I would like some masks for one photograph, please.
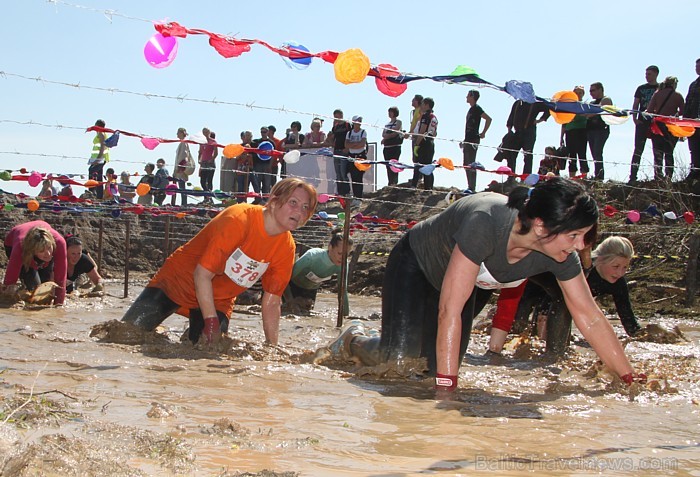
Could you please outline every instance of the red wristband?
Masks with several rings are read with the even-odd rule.
[[[458,375],[445,375],[438,372],[435,379],[435,389],[442,390],[452,391],[457,388],[458,380]]]

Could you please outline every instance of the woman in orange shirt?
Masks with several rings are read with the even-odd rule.
[[[317,202],[315,188],[298,178],[288,178],[279,182],[272,188],[267,205],[237,204],[227,208],[214,218],[194,237],[171,255],[121,319],[151,331],[174,312],[190,318],[189,339],[196,344],[203,333],[207,343],[217,341],[221,332],[227,331],[229,319],[237,296],[261,279],[264,292],[262,303],[263,328],[267,342],[277,345],[279,325],[281,297],[290,279],[294,261],[295,246],[291,231],[304,225],[314,212]]]

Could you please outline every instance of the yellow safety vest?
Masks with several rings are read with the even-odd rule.
[[[98,157],[100,152],[101,144],[99,133],[97,133],[93,140],[93,144],[92,153],[90,159],[88,163],[92,164],[96,161]],[[109,162],[109,148],[105,146],[103,157],[105,163]]]

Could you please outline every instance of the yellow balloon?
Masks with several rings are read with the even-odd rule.
[[[363,172],[368,170],[371,168],[371,164],[365,163],[363,163],[355,161],[354,164],[355,168],[358,170]]]
[[[349,49],[339,54],[334,64],[334,70],[336,79],[343,84],[360,83],[366,78],[371,67],[369,59],[360,49]]]

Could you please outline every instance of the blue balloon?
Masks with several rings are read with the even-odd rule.
[[[283,60],[288,67],[300,70],[306,69],[311,63],[313,57],[295,58],[290,58],[282,56]],[[310,51],[304,46],[298,43],[291,41],[283,43],[282,48],[292,49],[307,53]]]
[[[323,211],[319,211],[318,214],[319,217],[324,220],[329,218],[327,212]]]
[[[257,146],[257,149],[266,150],[266,151],[270,151],[274,149],[274,145],[270,142],[266,141],[264,141]],[[262,160],[266,161],[271,159],[271,156],[269,155],[258,154],[258,157]]]
[[[540,178],[541,177],[537,174],[529,174],[524,180],[523,182],[528,185],[533,186],[539,182]]]
[[[484,165],[477,161],[476,161],[472,163],[471,163],[466,166],[466,168],[476,169],[485,171],[486,170]]]
[[[535,103],[537,100],[535,96],[534,89],[532,84],[528,82],[524,82],[516,80],[511,80],[506,83],[505,88],[506,92],[510,95],[517,100],[522,100],[528,103]]]
[[[325,147],[316,151],[315,155],[320,155],[332,157],[334,155],[333,153],[333,149],[329,147]]]
[[[434,164],[429,164],[424,166],[419,169],[420,173],[424,174],[425,175],[431,175],[437,166]]]

